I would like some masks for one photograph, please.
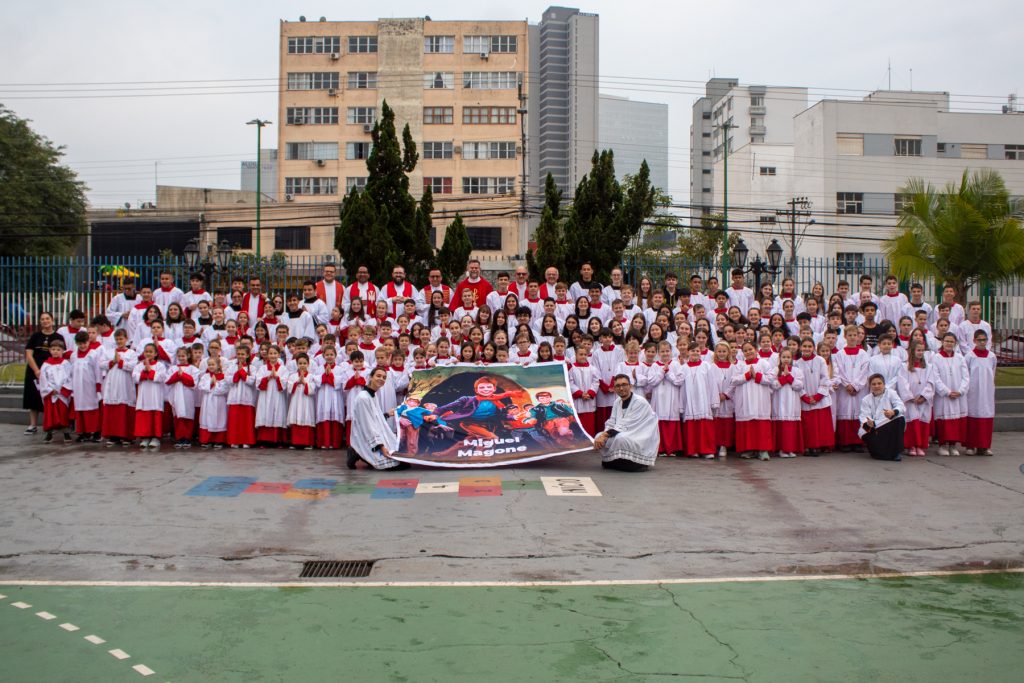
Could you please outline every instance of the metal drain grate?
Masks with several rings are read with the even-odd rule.
[[[376,560],[366,561],[310,561],[304,562],[300,578],[357,578],[369,576]]]

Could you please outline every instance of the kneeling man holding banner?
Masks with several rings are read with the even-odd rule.
[[[391,454],[398,449],[399,441],[398,436],[381,411],[374,397],[387,380],[388,370],[384,367],[377,367],[370,374],[368,385],[357,392],[353,409],[352,427],[347,465],[349,469],[355,469],[358,460],[362,459],[374,468],[380,470],[397,470],[410,468],[408,464],[390,458]]]
[[[645,471],[655,464],[660,439],[657,418],[650,405],[643,396],[633,392],[630,380],[625,374],[618,374],[613,379],[613,387],[617,395],[612,411],[603,431],[594,438],[594,449],[602,453],[602,467],[630,472]]]

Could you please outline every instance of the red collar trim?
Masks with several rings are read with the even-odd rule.
[[[718,368],[725,369],[729,368],[733,365],[727,361],[715,361],[715,364]]]
[[[860,347],[856,346],[848,346],[843,348],[843,352],[848,355],[855,355],[861,351]]]
[[[974,348],[973,353],[978,357],[986,358],[989,354],[989,349],[981,350]]]
[[[44,361],[45,364],[54,365],[58,365],[64,362],[64,358],[62,357],[55,358],[51,356]]]
[[[700,361],[688,361],[686,366],[693,367],[697,367],[701,365],[703,363]]]
[[[750,360],[746,359],[744,359],[744,361],[747,365],[751,365],[755,364],[760,360],[755,358],[755,359]]]

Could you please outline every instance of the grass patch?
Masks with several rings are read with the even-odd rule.
[[[997,368],[995,378],[996,386],[1004,386],[1008,387],[1017,386],[1024,386],[1024,367],[1015,367]]]

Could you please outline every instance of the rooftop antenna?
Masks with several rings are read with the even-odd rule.
[[[910,87],[910,91],[913,91],[913,69],[911,68],[909,69]]]
[[[889,58],[888,62],[887,71],[888,81],[888,85],[887,89],[891,91],[891,58]]]

